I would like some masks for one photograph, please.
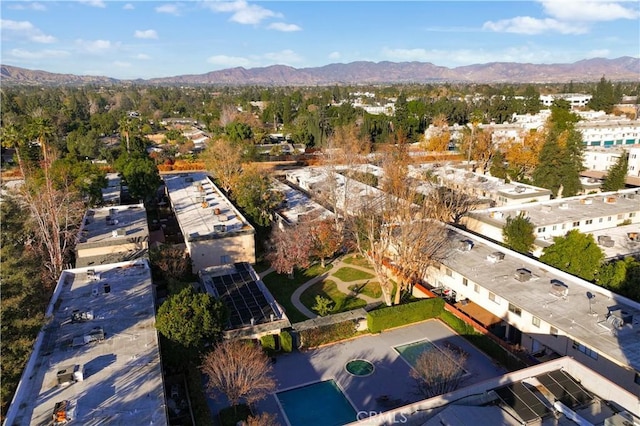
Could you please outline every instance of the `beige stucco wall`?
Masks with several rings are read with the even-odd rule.
[[[106,255],[146,249],[148,248],[148,241],[141,241],[138,243],[126,243],[117,245],[98,247],[82,249],[77,249],[77,258],[80,259],[86,257],[90,257]]]

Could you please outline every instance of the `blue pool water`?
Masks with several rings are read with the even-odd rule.
[[[291,426],[340,426],[356,420],[356,412],[337,385],[333,379],[277,393],[276,395]]]
[[[425,351],[434,347],[434,345],[428,340],[421,340],[413,343],[395,347],[394,349],[400,354],[402,358],[406,361],[413,367],[415,367],[417,360],[421,354]]]

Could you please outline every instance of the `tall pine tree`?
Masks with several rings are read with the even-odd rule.
[[[602,191],[616,191],[625,187],[625,180],[628,170],[628,153],[626,152],[620,156],[615,164],[609,169],[607,174],[602,185]]]

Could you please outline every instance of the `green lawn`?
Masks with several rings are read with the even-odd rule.
[[[371,297],[372,298],[378,298],[382,296],[382,293],[379,282],[376,281],[372,282],[369,281],[364,284],[358,284],[350,285],[348,288],[356,293]]]
[[[331,280],[324,280],[313,285],[303,292],[301,296],[301,302],[311,310],[315,304],[315,297],[318,295],[331,299],[334,303],[332,313],[337,313],[363,307],[367,304],[365,301],[355,296],[350,296],[338,290],[335,282]]]
[[[371,268],[371,266],[368,261],[358,254],[354,254],[352,255],[346,256],[343,260],[344,263],[367,268]]]
[[[362,271],[358,269],[347,267],[342,267],[331,275],[345,282],[350,282],[354,281],[370,279],[375,277],[375,275]]]
[[[303,321],[309,319],[297,310],[291,302],[291,295],[300,285],[309,280],[328,271],[331,267],[331,265],[326,266],[323,270],[319,264],[311,267],[303,271],[297,270],[294,275],[294,279],[290,279],[286,274],[278,274],[273,272],[265,276],[262,280],[265,284],[271,293],[278,302],[284,308],[289,319],[293,323]]]

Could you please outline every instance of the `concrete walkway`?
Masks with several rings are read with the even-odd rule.
[[[357,297],[363,300],[368,304],[373,304],[382,301],[383,297],[373,298],[360,293],[356,293],[348,288],[355,285],[363,285],[376,278],[345,282],[332,275],[334,273],[343,267],[351,268],[366,272],[370,274],[375,275],[371,269],[346,263],[341,258],[334,261],[331,265],[331,269],[324,273],[306,282],[295,290],[291,297],[291,302],[301,313],[309,318],[316,318],[318,315],[310,310],[301,302],[300,298],[303,292],[316,283],[324,280],[329,279],[335,282],[338,290],[347,295]]]

